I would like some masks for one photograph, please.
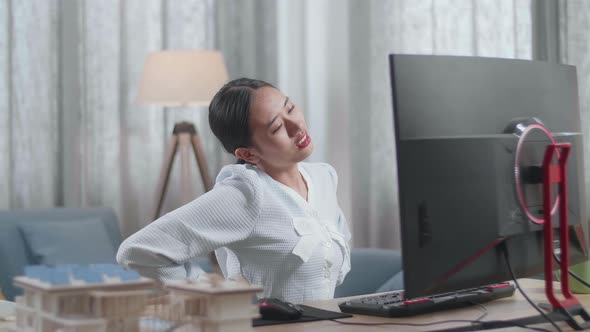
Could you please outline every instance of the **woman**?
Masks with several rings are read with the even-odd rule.
[[[350,231],[336,199],[337,176],[334,169],[326,163],[307,163],[301,162],[313,152],[313,147],[302,112],[291,100],[270,84],[263,81],[243,78],[229,82],[214,96],[209,108],[210,127],[227,151],[239,158],[240,164],[226,166],[220,171],[213,189],[191,202],[165,215],[131,236],[122,243],[117,255],[118,262],[147,276],[163,281],[198,277],[199,271],[190,260],[215,250],[226,278],[241,275],[252,284],[264,287],[263,297],[274,297],[294,303],[332,298],[336,286],[342,282],[350,267]]]

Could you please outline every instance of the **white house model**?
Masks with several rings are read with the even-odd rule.
[[[148,295],[153,292],[154,280],[140,277],[136,272],[127,270],[117,265],[100,264],[98,265],[82,266],[72,265],[52,267],[40,266],[29,266],[25,268],[25,276],[14,277],[14,284],[24,290],[24,295],[16,297],[16,331],[25,332],[140,332],[139,319],[146,307]]]
[[[25,268],[25,276],[14,277],[15,285],[23,289],[25,294],[16,298],[16,332],[145,332],[166,331],[237,332],[252,331],[252,319],[259,316],[258,306],[253,303],[254,294],[263,289],[249,285],[246,281],[229,281],[216,274],[204,275],[198,282],[182,281],[166,283],[163,290],[166,295],[152,300],[148,306],[148,296],[155,294],[155,281],[140,277],[136,272],[125,269],[117,265],[101,264],[86,266],[71,265],[54,267],[38,266],[29,266]]]
[[[206,278],[202,278],[196,282],[183,281],[166,283],[165,288],[168,292],[168,303],[163,311],[167,318],[174,325],[168,326],[168,331],[180,332],[184,331],[221,332],[242,332],[253,331],[251,319],[259,317],[259,310],[257,305],[253,304],[254,295],[263,289],[249,285],[246,281],[235,281],[223,280],[219,275],[211,274]],[[161,310],[155,309],[155,315],[162,317]]]

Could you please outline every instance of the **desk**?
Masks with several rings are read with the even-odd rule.
[[[320,332],[339,331],[424,331],[446,328],[465,324],[442,324],[426,327],[392,326],[369,326],[345,325],[330,321],[317,321],[313,322],[294,324],[285,324],[259,327],[255,328],[256,331],[267,332],[277,331],[284,332],[322,331]],[[428,323],[452,319],[475,320],[483,314],[483,309],[477,305],[464,308],[439,312],[400,319],[387,318],[358,315],[342,320],[348,322],[377,323],[394,322]],[[490,302],[484,304],[489,313],[483,320],[502,320],[529,316],[538,314],[517,290],[514,296]],[[546,302],[543,280],[521,279],[520,284],[525,290],[527,294],[535,303]],[[339,311],[338,303],[354,297],[306,303],[311,306],[332,311]],[[590,294],[586,295],[575,295],[585,308],[590,309]],[[13,327],[14,323],[0,321],[0,331],[5,331],[8,327]],[[560,322],[559,324],[564,331],[572,331],[566,323]],[[503,329],[501,331],[523,331],[516,327]],[[553,330],[549,323],[538,325]]]
[[[425,327],[395,326],[391,325],[373,326],[345,325],[330,321],[317,321],[314,322],[257,327],[255,331],[268,332],[274,331],[287,332],[318,331],[324,332],[339,331],[422,331],[435,330],[457,326],[467,325],[465,323],[441,324]],[[483,314],[483,309],[478,306],[470,306],[470,307],[433,313],[400,319],[387,318],[357,315],[351,318],[341,319],[347,322],[378,323],[393,322],[428,323],[452,319],[465,320],[475,320]],[[512,297],[484,303],[489,314],[482,320],[503,320],[528,316],[537,315],[537,311],[531,306],[517,289]],[[543,302],[547,303],[543,280],[521,279],[519,283],[529,297],[536,303]],[[337,304],[353,297],[306,303],[311,306],[332,311],[340,311]],[[590,295],[575,294],[585,308],[590,309]],[[572,330],[564,321],[557,324],[565,331]],[[524,331],[520,327],[502,329],[501,331]],[[550,323],[537,326],[554,330]]]

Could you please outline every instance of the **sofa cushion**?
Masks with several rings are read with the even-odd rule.
[[[39,222],[21,222],[19,228],[23,235],[27,246],[33,258],[33,263],[53,265],[59,264],[115,263],[116,250],[113,246],[103,222],[97,218],[75,220]]]
[[[118,248],[122,240],[117,217],[113,209],[101,207],[99,208],[51,208],[29,209],[0,210],[0,287],[5,296],[9,300],[14,300],[15,296],[21,293],[21,290],[14,287],[12,277],[23,274],[25,266],[34,264],[34,260],[24,241],[18,226],[24,222],[37,222],[42,223],[47,222],[58,221],[62,222],[71,221],[76,222],[83,219],[99,218],[103,222],[109,236],[110,242],[113,248]]]
[[[400,252],[396,250],[369,248],[353,248],[351,252],[351,270],[347,275],[342,284],[335,289],[335,297],[344,297],[365,294],[375,293],[383,284],[387,282],[402,269],[402,262]]]

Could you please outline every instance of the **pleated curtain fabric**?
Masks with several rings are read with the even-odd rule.
[[[327,161],[338,170],[340,204],[349,221],[355,246],[400,248],[399,217],[394,138],[387,53],[467,55],[527,59],[535,59],[534,39],[539,37],[533,8],[546,0],[256,0],[246,1],[232,0],[24,1],[0,1],[0,208],[55,206],[113,206],[120,217],[124,234],[129,234],[151,220],[156,186],[165,147],[174,123],[181,120],[194,121],[203,139],[213,176],[234,159],[222,150],[208,127],[206,110],[193,108],[169,110],[139,106],[134,102],[136,85],[146,53],[159,49],[180,49],[218,48],[224,53],[230,77],[256,77],[273,83],[304,109],[316,149],[309,161]],[[586,134],[590,124],[590,52],[586,37],[590,31],[590,4],[584,0],[559,0],[556,8],[559,61],[577,66],[583,126]],[[179,199],[173,178],[165,209],[173,209]],[[195,167],[195,197],[202,193]],[[590,149],[586,147],[586,161],[590,156]]]
[[[381,247],[400,248],[399,215],[396,165],[389,71],[387,53],[462,55],[531,59],[531,26],[530,1],[514,0],[491,0],[477,1],[465,0],[403,1],[371,1],[368,7],[362,1],[353,1],[351,7],[351,36],[363,44],[351,49],[351,76],[359,79],[351,79],[351,89],[355,96],[351,101],[350,122],[355,124],[351,129],[352,144],[351,175],[351,200],[354,204],[349,218],[355,222],[352,226],[355,245]],[[368,50],[364,53],[353,50]]]
[[[0,2],[0,184],[0,208],[111,206],[117,211],[123,233],[127,235],[151,221],[157,183],[164,156],[164,149],[170,137],[175,122],[185,120],[193,122],[199,130],[212,172],[217,172],[221,167],[221,150],[208,125],[206,108],[167,109],[141,106],[136,103],[136,90],[145,57],[149,52],[164,49],[212,49],[215,43],[214,19],[214,2],[207,0],[166,1],[162,0],[48,1],[21,1],[8,0]],[[178,182],[179,162],[176,161],[165,209],[169,210],[177,206],[180,198],[175,186]],[[194,160],[194,196],[198,196],[203,190]]]
[[[585,179],[578,180],[585,183],[586,189],[586,208],[589,212],[590,200],[590,45],[589,41],[590,31],[590,2],[582,0],[572,0],[574,1],[559,0],[557,9],[558,25],[558,38],[559,42],[557,46],[558,61],[566,64],[575,65],[577,69],[578,87],[581,117],[581,125],[584,136],[584,157]],[[588,242],[590,219],[582,223],[585,227]]]

